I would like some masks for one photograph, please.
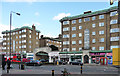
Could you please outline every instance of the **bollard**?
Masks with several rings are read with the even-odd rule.
[[[82,73],[82,69],[83,63],[80,63],[81,67],[81,75]]]
[[[59,62],[57,60],[57,65],[59,65]]]
[[[19,70],[20,68],[20,63],[19,65]]]
[[[21,70],[24,70],[24,64],[21,64]]]
[[[52,76],[54,76],[54,70],[52,70]]]

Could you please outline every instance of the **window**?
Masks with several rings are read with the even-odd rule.
[[[18,44],[18,41],[16,41],[16,44]]]
[[[76,48],[72,48],[72,51],[76,51]]]
[[[76,34],[72,34],[72,37],[76,37]]]
[[[26,37],[26,35],[22,35],[22,37]]]
[[[63,28],[63,31],[69,31],[69,27],[65,27],[67,28]]]
[[[22,45],[22,48],[26,48],[26,45]]]
[[[75,24],[76,22],[76,20],[72,20],[72,24]]]
[[[8,44],[9,46],[9,41]]]
[[[99,23],[99,27],[100,27],[104,26],[104,22],[100,22],[102,23]]]
[[[93,32],[92,31],[92,35],[95,35],[97,33]]]
[[[3,38],[3,40],[6,40],[6,38]]]
[[[111,36],[110,41],[119,41],[120,37],[112,37]]]
[[[104,50],[104,47],[99,47],[99,50]]]
[[[118,28],[112,28],[114,29],[110,29],[110,33],[120,32],[120,29]]]
[[[69,43],[69,41],[63,41],[63,45],[68,45]]]
[[[26,29],[25,29],[23,30],[22,31],[22,32],[26,32]]]
[[[16,48],[17,49],[18,49],[17,45]]]
[[[82,33],[79,33],[79,37],[82,37]]]
[[[79,51],[82,51],[82,48],[80,46]]]
[[[95,24],[92,24],[92,27],[95,28]]]
[[[29,38],[31,38],[31,35],[29,35]]]
[[[69,51],[69,48],[63,48],[63,51]]]
[[[18,47],[21,48],[21,46]]]
[[[8,48],[9,50],[9,47]]]
[[[79,29],[82,29],[82,26],[79,26]]]
[[[21,34],[21,31],[19,31],[19,34]]]
[[[97,18],[94,16],[93,15],[92,20],[95,20]]]
[[[95,43],[97,41],[94,39],[92,39],[92,43]]]
[[[18,37],[21,38],[21,36]]]
[[[18,39],[18,36],[16,36],[16,39]]]
[[[65,21],[64,20],[63,25],[69,24],[69,21]]]
[[[35,38],[38,39],[38,37]]]
[[[104,34],[104,30],[100,31],[99,32],[100,36],[102,34]]]
[[[79,19],[79,23],[83,22],[82,21],[82,19]]]
[[[69,35],[67,34],[62,36],[64,37],[62,38],[69,38]]]
[[[29,30],[29,34],[30,33],[33,31]]]
[[[115,16],[117,13],[117,11],[113,11],[115,12],[111,12],[110,15],[111,16]]]
[[[92,46],[92,50],[95,50],[97,48],[93,47]]]
[[[31,46],[28,47],[31,48]]]
[[[22,43],[26,43],[26,40],[22,40]]]
[[[113,20],[112,21],[111,19],[110,24],[117,24],[117,19]]]
[[[38,42],[35,43],[38,44]]]
[[[19,45],[21,42],[22,41],[19,41]]]
[[[72,31],[77,29],[76,28],[76,27],[72,27]]]
[[[38,35],[38,33],[35,34]]]
[[[114,48],[119,48],[119,45],[114,45],[110,46],[111,50]]]
[[[76,44],[76,41],[72,41],[72,44]]]
[[[9,38],[8,39],[9,41]]]
[[[13,35],[15,35],[15,32],[13,32]]]
[[[6,45],[6,42],[4,42],[3,45]]]
[[[104,19],[104,15],[99,15],[99,19]]]
[[[100,38],[99,42],[104,42],[104,38]]]
[[[84,18],[84,22],[89,21],[90,21],[90,18]]]
[[[82,40],[79,40],[79,44],[82,44]]]
[[[18,32],[15,33],[18,34]]]

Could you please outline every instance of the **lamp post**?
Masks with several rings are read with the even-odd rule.
[[[11,11],[10,14],[10,60],[11,58],[11,32],[12,20],[12,13],[14,13],[20,16],[20,13],[18,13]]]

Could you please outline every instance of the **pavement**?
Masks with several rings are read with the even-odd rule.
[[[74,74],[82,74],[80,72],[81,66],[79,65],[49,65],[35,66],[25,66],[25,70],[23,70],[19,69],[19,65],[15,64],[13,64],[13,69],[10,69],[10,73],[8,74],[51,74],[53,69],[55,72],[55,74],[61,74],[61,71],[65,70],[63,69],[66,68],[69,73]],[[118,68],[110,66],[106,66],[96,65],[89,65],[85,64],[87,65],[83,65],[83,74],[118,74]],[[7,70],[2,70],[2,74],[7,74],[6,71]]]

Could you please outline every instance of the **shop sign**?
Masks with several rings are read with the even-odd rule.
[[[95,56],[98,55],[96,56],[101,55],[105,55],[105,53],[90,53],[91,56]]]
[[[112,53],[106,53],[106,56],[112,56]]]

